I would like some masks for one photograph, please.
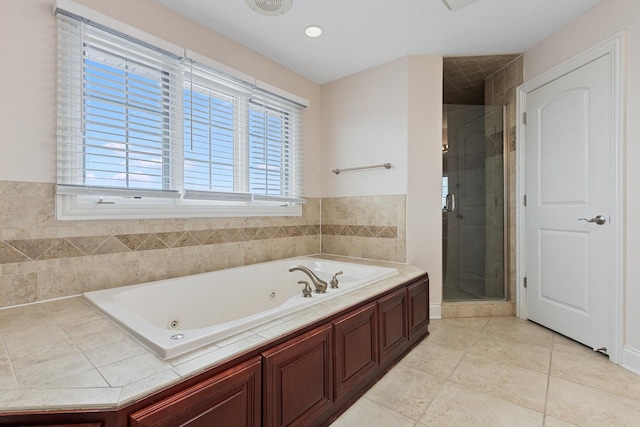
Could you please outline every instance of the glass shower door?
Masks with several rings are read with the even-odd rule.
[[[496,299],[505,299],[504,249],[505,199],[503,124],[503,108],[488,106],[461,106],[445,105],[443,111],[443,283],[444,301]]]

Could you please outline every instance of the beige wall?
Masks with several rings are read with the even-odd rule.
[[[322,114],[323,153],[322,162],[323,197],[338,197],[389,194],[405,194],[407,189],[407,117],[408,107],[407,74],[408,62],[406,57],[395,61],[372,68],[323,85],[322,90],[323,107]],[[352,172],[345,172],[335,176],[331,171],[336,168],[345,168],[381,164],[388,162],[392,164],[392,169],[376,169]]]
[[[0,50],[2,57],[0,64],[0,121],[2,154],[0,158],[0,181],[56,182],[55,150],[56,146],[56,20],[51,11],[53,0],[2,0],[0,4]],[[306,160],[320,158],[320,86],[281,66],[191,21],[151,0],[76,0],[76,2],[177,45],[188,48],[263,81],[309,100],[309,106],[305,112],[305,141],[304,152]],[[319,162],[307,161],[305,165],[304,196],[320,197]]]
[[[640,311],[637,307],[640,303],[640,264],[636,261],[640,250],[640,224],[637,220],[640,216],[640,195],[637,184],[640,180],[640,170],[637,166],[640,161],[640,101],[640,15],[640,3],[636,0],[605,0],[576,20],[525,53],[524,62],[525,80],[531,79],[598,43],[622,31],[626,31],[626,50],[624,55],[626,80],[625,100],[626,114],[624,153],[624,176],[625,184],[624,199],[625,231],[624,278],[625,334],[623,340],[626,347],[623,362],[640,372]]]
[[[323,155],[323,197],[344,198],[338,206],[344,211],[349,211],[344,206],[365,196],[373,217],[376,211],[385,211],[385,198],[375,198],[379,195],[406,195],[406,261],[428,271],[431,285],[430,298],[437,312],[442,299],[442,277],[440,200],[442,167],[441,160],[442,69],[442,57],[410,56],[366,70],[326,84],[322,88],[323,109],[322,113]],[[393,164],[391,170],[379,169],[332,174],[331,169],[378,164],[386,162]],[[329,207],[323,207],[323,218],[336,215]],[[342,247],[348,256],[358,249]],[[331,237],[331,244],[345,240]]]

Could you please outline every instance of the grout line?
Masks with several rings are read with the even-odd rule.
[[[547,377],[547,385],[546,389],[544,406],[543,413],[543,426],[546,422],[547,413],[547,409],[549,394],[549,389],[550,385],[552,361],[553,357],[554,345],[556,337],[555,331],[552,336],[551,347],[549,358],[549,365]]]

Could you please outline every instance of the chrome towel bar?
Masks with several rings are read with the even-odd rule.
[[[333,173],[337,175],[341,173],[341,172],[350,171],[361,170],[366,169],[381,168],[390,169],[391,167],[391,163],[385,163],[383,164],[367,166],[357,167],[338,169],[333,169]]]

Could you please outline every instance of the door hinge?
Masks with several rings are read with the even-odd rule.
[[[528,113],[524,112],[522,114],[522,124],[525,125],[527,124],[527,114]]]
[[[525,194],[523,197],[523,205],[526,206],[527,206],[527,197]]]
[[[524,288],[527,288],[527,277],[524,277],[524,281],[523,279],[524,284]]]

